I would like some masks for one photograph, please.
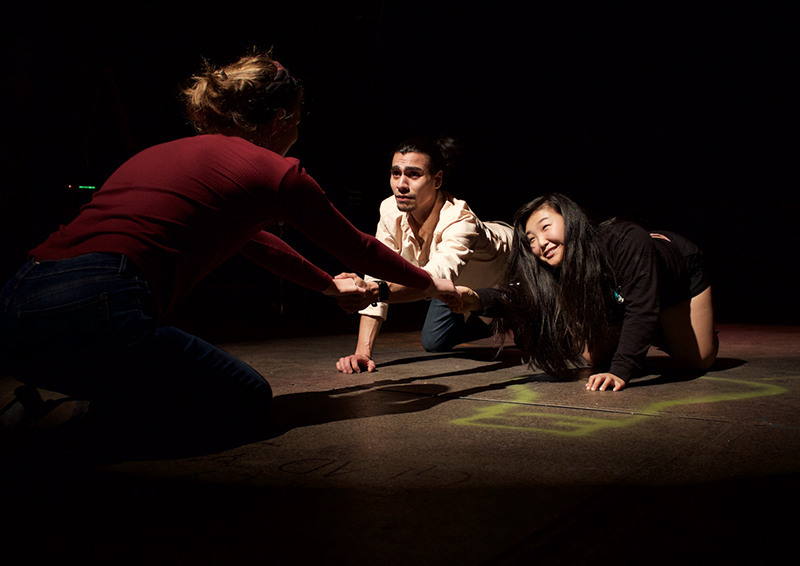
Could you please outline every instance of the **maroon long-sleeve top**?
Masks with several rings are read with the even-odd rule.
[[[370,235],[360,232],[333,206],[317,183],[301,168],[298,160],[281,156],[238,137],[202,135],[161,144],[142,151],[123,164],[94,195],[75,220],[63,226],[29,254],[38,261],[62,259],[93,252],[121,253],[127,255],[144,273],[158,301],[162,315],[174,307],[196,283],[238,251],[277,275],[317,291],[328,288],[332,278],[264,228],[279,221],[291,224],[354,271],[365,272],[418,289],[426,289],[432,280],[427,273],[405,261]]]

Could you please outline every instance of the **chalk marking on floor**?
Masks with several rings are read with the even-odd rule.
[[[524,384],[513,385],[508,388],[515,395],[514,404],[506,403],[496,403],[478,409],[473,416],[456,419],[449,422],[456,425],[557,434],[564,436],[585,436],[604,429],[629,427],[678,406],[729,401],[740,401],[753,398],[780,395],[787,392],[787,388],[766,383],[706,376],[699,378],[707,381],[745,386],[746,391],[713,394],[687,398],[667,400],[654,402],[624,418],[615,419],[583,417],[567,415],[556,415],[549,413],[526,410],[522,407],[539,399],[540,394],[527,388]],[[512,419],[517,422],[521,419],[539,419],[548,421],[549,427],[509,424]]]

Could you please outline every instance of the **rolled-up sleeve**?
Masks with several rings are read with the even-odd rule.
[[[375,238],[389,248],[401,255],[401,242],[398,238],[399,230],[399,216],[384,214],[385,204],[381,208],[381,216],[376,231]],[[359,311],[359,314],[376,317],[385,320],[388,314],[388,304],[384,302],[377,302]],[[368,281],[374,281],[377,279],[366,273],[364,279]]]

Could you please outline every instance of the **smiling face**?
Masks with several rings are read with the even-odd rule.
[[[526,234],[532,252],[538,260],[552,267],[558,266],[564,258],[564,217],[549,206],[542,206],[532,213],[526,224]]]
[[[443,174],[441,170],[434,174],[430,173],[430,159],[426,154],[411,152],[404,154],[398,152],[394,154],[391,170],[390,184],[395,197],[398,209],[403,212],[410,212],[420,224],[424,223],[431,211],[436,201],[436,192],[441,185]]]

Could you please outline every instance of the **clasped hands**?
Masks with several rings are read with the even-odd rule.
[[[448,295],[441,299],[450,308],[451,312],[461,314],[482,311],[484,307],[478,294],[471,288],[463,286],[456,286],[457,293],[452,295]]]
[[[372,281],[366,281],[355,273],[341,273],[334,278],[331,284],[323,293],[336,299],[340,307],[346,312],[351,314],[360,310],[377,301],[379,295],[378,284]],[[432,278],[432,283],[424,292],[427,297],[439,299],[448,304],[458,299],[459,292],[453,283],[447,279]]]

